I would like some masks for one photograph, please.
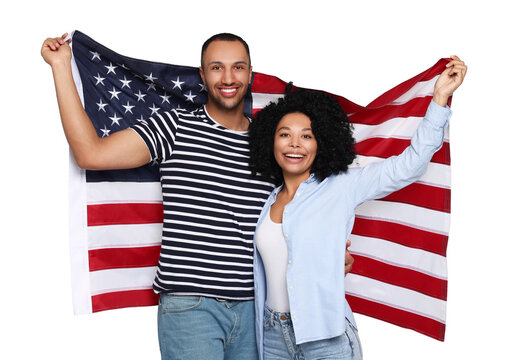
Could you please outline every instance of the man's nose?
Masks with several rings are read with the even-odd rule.
[[[233,81],[233,77],[232,70],[230,69],[225,69],[223,73],[222,80],[223,83],[226,84],[231,84]]]

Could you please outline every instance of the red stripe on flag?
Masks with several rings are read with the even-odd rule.
[[[285,90],[287,83],[284,81],[274,76],[269,75],[261,73],[255,72],[252,82],[252,93],[278,94],[283,94]]]
[[[96,312],[126,307],[150,306],[158,304],[158,296],[154,293],[152,289],[145,289],[141,290],[118,291],[91,296],[92,304],[92,311]]]
[[[156,266],[158,262],[160,251],[160,246],[147,246],[143,247],[119,248],[113,248],[89,250],[88,254],[89,258],[89,270],[94,271],[119,268],[131,268]]]
[[[407,139],[385,138],[370,138],[355,144],[355,148],[358,154],[365,156],[371,156],[383,158],[387,158],[391,156],[395,156],[401,154],[411,143],[411,141]],[[443,142],[442,146],[432,157],[431,162],[439,163],[446,165],[450,165],[450,150],[448,142]]]
[[[399,244],[413,248],[420,249],[440,255],[446,256],[448,236],[422,230],[396,223],[386,221],[367,219],[356,216],[352,234],[363,236],[387,240]]]
[[[414,98],[403,104],[392,105],[388,105],[378,108],[366,108],[362,111],[351,115],[349,119],[352,123],[368,125],[378,125],[390,119],[401,117],[424,117],[432,97],[430,96],[424,97]]]
[[[129,224],[163,223],[163,205],[159,203],[125,203],[123,204],[110,204],[88,205],[87,210],[88,226],[112,225]]]
[[[451,209],[450,198],[451,193],[450,189],[441,188],[418,183],[413,183],[404,188],[393,193],[381,199],[382,200],[409,204],[433,210],[449,213]]]
[[[252,94],[256,93],[263,94],[270,94],[279,95],[284,94],[287,83],[279,78],[261,73],[255,72],[252,84]],[[321,91],[335,98],[339,103],[346,114],[362,111],[365,108],[341,96],[322,91]],[[253,108],[253,117],[261,109]],[[307,89],[311,91],[315,89]],[[319,91],[321,90],[314,90]]]
[[[354,262],[352,268],[351,273],[363,276],[394,285],[416,291],[423,294],[443,300],[447,300],[447,281],[413,270],[389,264],[353,253]]]
[[[429,69],[398,85],[394,88],[386,92],[380,96],[370,103],[367,107],[377,107],[386,105],[397,99],[413,87],[417,83],[421,81],[427,81],[440,74],[444,70],[446,65],[449,61],[449,59],[440,59],[434,66]]]
[[[445,333],[445,324],[427,317],[368,300],[350,295],[346,295],[346,298],[353,312],[373,317],[403,327],[408,328],[426,335],[441,341],[444,341]]]

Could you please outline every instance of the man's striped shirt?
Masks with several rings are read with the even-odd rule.
[[[217,123],[207,113],[203,107],[191,112],[177,108],[131,127],[142,137],[149,149],[152,161],[160,163],[164,216],[161,251],[156,276],[153,287],[156,292],[174,293],[182,295],[197,295],[240,300],[253,298],[253,236],[256,223],[262,207],[274,185],[257,176],[252,176],[248,166],[249,153],[248,144],[248,133],[230,130]]]

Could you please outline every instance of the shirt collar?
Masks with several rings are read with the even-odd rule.
[[[308,184],[314,181],[316,181],[315,175],[314,174],[310,174],[309,178],[308,178],[304,183]]]
[[[276,187],[271,194],[272,199],[275,200],[276,197],[279,192],[282,188],[283,186],[283,182],[282,184]],[[309,184],[313,182],[317,181],[317,180],[314,174],[310,174],[309,178],[302,183],[305,184]]]

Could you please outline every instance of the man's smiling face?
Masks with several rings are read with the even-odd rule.
[[[207,108],[212,109],[225,110],[229,111],[242,108],[244,99],[250,83],[252,72],[249,56],[245,48],[241,42],[237,41],[227,41],[217,40],[210,43],[203,55],[202,64],[200,68],[200,72],[202,79],[208,90],[208,97]]]

